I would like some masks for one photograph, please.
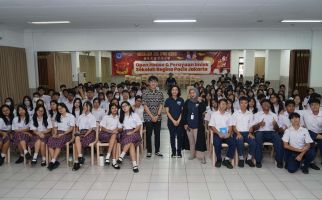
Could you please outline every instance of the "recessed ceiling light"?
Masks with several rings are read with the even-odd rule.
[[[34,24],[67,24],[71,22],[69,21],[32,21],[34,22],[29,22],[27,23]]]
[[[285,23],[321,23],[322,21],[322,20],[283,20],[280,22]]]
[[[155,20],[152,22],[157,23],[194,23],[198,21],[194,19],[186,19],[184,20]]]

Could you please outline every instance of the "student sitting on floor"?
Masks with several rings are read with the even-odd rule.
[[[300,167],[302,161],[303,163],[301,168],[304,175],[309,173],[308,169],[310,164],[315,158],[315,153],[314,148],[310,148],[313,141],[307,129],[300,126],[300,115],[297,113],[291,113],[289,116],[292,126],[286,129],[282,139],[284,143],[285,155],[285,161],[286,159],[285,168],[291,173],[296,172]]]

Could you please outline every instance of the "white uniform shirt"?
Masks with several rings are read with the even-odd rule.
[[[232,116],[231,124],[232,126],[236,126],[236,129],[240,132],[248,132],[250,128],[253,124],[253,115],[250,111],[242,112],[241,110],[237,110]]]
[[[108,104],[107,100],[103,100],[102,102],[101,100],[100,107],[100,108],[104,110],[108,110],[108,108],[109,104]]]
[[[76,126],[75,125],[75,118],[72,114],[68,113],[67,112],[65,117],[61,116],[61,122],[57,122],[56,120],[54,127],[58,127],[56,128],[60,131],[66,131],[72,127]]]
[[[94,115],[90,113],[86,115],[84,112],[83,114],[81,114],[76,122],[76,126],[79,127],[79,130],[87,129],[96,128],[96,119]]]
[[[47,122],[48,124],[46,128],[43,123],[43,118],[37,118],[38,123],[38,127],[35,126],[32,120],[30,123],[30,130],[36,131],[40,131],[43,132],[48,130],[49,129],[53,128],[52,124],[52,120],[49,118],[48,117]]]
[[[278,118],[277,115],[270,111],[268,112],[270,113],[266,114],[262,111],[261,111],[257,113],[256,113],[254,117],[254,122],[253,124],[255,125],[259,123],[263,120],[264,120],[265,124],[265,126],[258,129],[258,131],[274,131],[273,122],[274,119],[277,123],[278,122]]]
[[[0,120],[0,130],[5,131],[11,131],[12,129],[12,125],[6,125],[3,119],[1,117]]]
[[[101,121],[100,124],[100,126],[105,128],[106,129],[113,130],[117,128],[122,128],[120,123],[119,121],[119,117],[117,114],[114,118],[113,115],[105,115]]]
[[[306,143],[312,143],[313,141],[307,129],[302,127],[296,130],[293,126],[292,126],[287,129],[286,129],[282,138],[283,142],[288,142],[290,146],[300,149],[304,147]]]
[[[100,108],[96,109],[98,110],[92,109],[92,114],[95,116],[96,120],[96,121],[100,122],[106,114],[105,115],[105,110],[104,110]]]
[[[317,116],[313,114],[312,110],[308,110],[303,112],[303,118],[305,126],[307,129],[316,133],[322,133],[322,112],[320,111]]]
[[[133,107],[134,112],[139,115],[140,118],[143,123],[144,121],[143,115],[144,111],[144,107],[142,104],[139,108]]]
[[[213,112],[211,115],[209,123],[209,126],[215,127],[219,132],[220,128],[227,128],[227,131],[231,123],[230,121],[231,119],[231,114],[230,114],[227,112],[226,112],[223,114],[220,113],[220,111],[215,111],[217,112]]]
[[[30,121],[27,125],[25,122],[25,119],[21,119],[19,123],[19,121],[18,117],[15,117],[13,120],[12,126],[12,130],[25,129],[29,128],[30,126]]]
[[[142,125],[142,122],[140,118],[137,113],[133,113],[129,116],[125,116],[124,119],[123,123],[121,124],[123,129],[126,130],[134,129],[135,128],[140,125]]]
[[[68,109],[69,112],[72,113],[73,103],[73,101],[71,101],[71,102],[67,100],[65,103],[64,101],[64,103]]]

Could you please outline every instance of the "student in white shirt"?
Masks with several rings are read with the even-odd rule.
[[[251,167],[255,167],[254,162],[253,164],[252,158],[255,158],[255,147],[256,149],[255,139],[252,128],[253,116],[251,112],[247,110],[248,101],[247,97],[240,97],[239,102],[240,106],[240,110],[235,111],[233,115],[232,116],[231,124],[234,132],[236,136],[237,148],[239,159],[238,166],[240,167],[244,167],[244,142],[248,143],[248,150],[249,148],[248,155],[246,160],[246,164],[247,164]]]
[[[99,92],[98,94],[98,98],[100,101],[100,108],[104,110],[105,112],[108,108],[108,102],[105,97],[105,94],[103,92]]]
[[[71,114],[73,114],[76,120],[76,123],[78,119],[83,112],[83,108],[81,99],[79,98],[75,98],[75,100],[74,100],[72,109]]]
[[[255,133],[256,147],[255,153],[256,161],[256,167],[261,169],[262,165],[263,143],[266,142],[272,142],[276,153],[275,159],[277,163],[277,167],[279,168],[283,168],[283,154],[282,141],[280,135],[276,132],[276,128],[278,129],[277,119],[277,115],[272,112],[271,109],[271,104],[269,100],[265,99],[261,101],[262,111],[258,112],[254,117],[254,123],[253,129]]]
[[[74,170],[75,171],[79,169],[81,164],[82,166],[85,162],[85,158],[83,156],[82,152],[82,148],[87,147],[96,140],[96,127],[97,127],[96,123],[96,119],[93,114],[92,116],[91,109],[92,111],[92,104],[88,101],[83,103],[83,113],[81,114],[76,122],[75,144],[75,153],[78,157],[78,159],[74,161],[73,171]]]
[[[303,116],[303,118],[305,126],[309,131],[311,137],[317,144],[318,149],[319,147],[320,152],[322,152],[322,113],[320,110],[320,100],[318,99],[311,98],[309,102],[310,108],[310,110],[304,111]],[[311,168],[315,170],[320,170],[320,169],[316,164],[312,162],[310,165]]]
[[[5,157],[6,159],[7,154],[10,144],[10,133],[12,129],[12,121],[14,117],[13,113],[11,112],[10,107],[6,105],[2,105],[0,109],[0,147],[1,151],[0,162],[0,166],[4,163]]]
[[[34,109],[33,105],[32,100],[29,96],[25,96],[23,99],[23,105],[26,106],[28,112],[30,116],[31,117],[32,117],[34,113]]]
[[[64,102],[68,109],[69,113],[73,112],[72,111],[73,105],[74,105],[75,93],[71,88],[68,92],[67,100]]]
[[[120,118],[119,120],[121,124],[121,129],[122,127],[123,131],[121,134],[121,141],[120,141],[122,148],[122,152],[120,156],[117,161],[118,164],[122,164],[124,157],[128,151],[129,151],[132,162],[133,168],[133,172],[138,174],[139,170],[136,158],[137,158],[136,153],[140,153],[136,151],[136,147],[142,143],[142,139],[140,134],[140,130],[142,125],[142,122],[139,116],[133,111],[131,106],[129,102],[126,101],[121,104],[121,108]]]
[[[143,124],[144,121],[143,115],[144,111],[144,106],[142,104],[142,97],[140,96],[136,96],[135,99],[135,104],[132,106],[135,113],[137,113],[142,121]]]
[[[285,108],[286,110],[281,112],[278,116],[278,119],[279,133],[283,134],[285,130],[291,126],[291,120],[290,122],[289,115],[294,112],[295,112],[295,103],[294,100],[287,100],[285,103]],[[296,111],[301,117],[302,112],[299,110],[297,111]],[[304,124],[302,120],[301,121],[301,126],[305,125]]]
[[[48,113],[50,114],[48,115],[50,118],[52,122],[52,124],[53,126],[56,119],[56,117],[58,110],[58,102],[56,100],[52,100],[50,103],[50,109]]]
[[[231,116],[227,111],[226,113],[227,105],[227,100],[225,99],[220,99],[218,103],[218,111],[212,113],[209,123],[209,129],[212,131],[213,135],[213,142],[217,159],[215,165],[217,167],[221,167],[221,163],[222,164],[227,167],[227,168],[232,169],[233,167],[230,160],[234,158],[234,156],[236,148],[236,139],[233,137],[232,128],[230,125],[230,120]],[[222,145],[223,141],[224,142],[228,145],[228,149],[223,162],[222,160],[221,153]]]
[[[75,117],[71,114],[68,111],[68,109],[64,103],[59,103],[58,106],[58,112],[56,116],[56,120],[54,126],[53,133],[48,140],[48,142],[49,152],[52,159],[47,167],[50,171],[57,168],[60,164],[57,160],[62,148],[72,139],[72,135],[74,131],[75,123]]]
[[[128,90],[123,90],[122,93],[122,100],[120,100],[121,103],[127,101],[129,102],[131,106],[133,106],[135,102],[134,103],[133,99],[130,99],[130,94]]]
[[[16,164],[22,163],[24,160],[24,155],[27,160],[31,160],[33,158],[32,157],[27,147],[30,141],[32,135],[30,132],[30,117],[26,107],[22,104],[17,106],[17,117],[13,118],[12,129],[14,132],[14,143],[17,145],[20,152],[20,156],[16,162]]]
[[[100,106],[100,102],[98,98],[95,98],[93,101],[93,106],[92,113],[95,117],[97,122],[100,122],[103,118],[105,115],[105,110],[101,109]]]
[[[285,154],[285,158],[286,162],[285,167],[290,173],[296,172],[300,167],[303,161],[303,165],[301,168],[304,175],[309,173],[308,169],[310,164],[314,159],[316,154],[313,147],[311,148],[313,141],[307,129],[300,126],[300,115],[297,113],[291,113],[289,116],[292,125],[287,129],[286,129],[282,139],[284,144]]]
[[[120,169],[120,167],[117,163],[116,161],[116,157],[117,149],[116,150],[117,144],[117,138],[121,125],[119,121],[118,111],[118,107],[115,103],[110,103],[109,105],[109,109],[108,114],[104,116],[100,124],[101,129],[99,135],[99,141],[103,143],[109,143],[107,154],[105,158],[105,164],[109,165],[110,163],[110,157],[112,153],[112,166],[116,169]]]
[[[52,120],[47,115],[46,108],[42,105],[40,105],[35,108],[35,112],[30,123],[30,130],[33,131],[33,135],[32,135],[30,144],[29,145],[30,147],[34,147],[35,149],[33,158],[31,162],[33,165],[37,164],[37,159],[39,151],[40,151],[42,157],[41,166],[46,166],[46,145],[51,134],[52,128]]]

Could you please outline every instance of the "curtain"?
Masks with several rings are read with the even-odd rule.
[[[25,49],[23,48],[4,47],[0,47],[0,100],[2,104],[6,97],[12,97],[15,103],[20,103],[25,95],[29,94],[28,75]]]
[[[110,81],[111,72],[110,59],[105,57],[102,57],[101,60],[101,67],[102,79],[101,79],[103,83],[106,82]]]
[[[55,53],[54,66],[55,87],[55,89],[58,91],[61,84],[66,84],[67,87],[72,87],[72,73],[71,54],[69,53]]]
[[[80,72],[86,72],[86,82],[89,82],[96,83],[96,63],[95,56],[80,55],[79,60],[80,58]]]

